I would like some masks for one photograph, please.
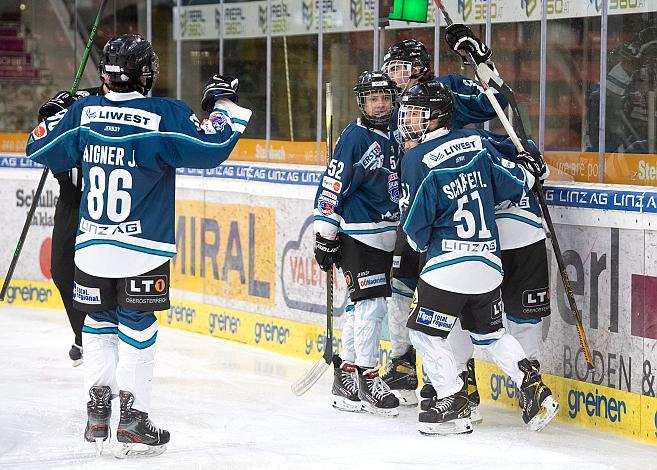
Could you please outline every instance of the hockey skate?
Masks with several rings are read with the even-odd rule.
[[[166,449],[166,445],[169,441],[170,435],[168,431],[158,428],[148,417],[147,413],[133,409],[134,398],[133,394],[127,391],[120,391],[119,395],[120,399],[121,412],[121,416],[116,436],[119,443],[114,450],[114,457],[121,458],[161,455]]]
[[[72,344],[68,354],[72,362],[73,367],[77,367],[83,363],[83,354],[82,347],[76,344]]]
[[[332,406],[339,410],[353,412],[359,412],[363,411],[362,405],[358,395],[358,385],[356,375],[356,368],[354,364],[344,361],[337,355],[333,357],[334,371],[334,380],[332,388],[333,401]]]
[[[524,374],[524,378],[519,391],[519,405],[522,410],[523,421],[534,431],[540,431],[556,416],[559,405],[552,396],[550,390],[542,381],[539,371],[539,361],[524,359],[517,364]]]
[[[89,393],[91,400],[87,402],[87,411],[88,419],[84,433],[84,437],[87,442],[96,443],[96,455],[101,456],[104,442],[110,438],[110,430],[109,426],[111,414],[111,390],[109,386],[95,386],[90,388]]]
[[[467,393],[464,388],[454,394],[444,398],[438,399],[432,399],[432,406],[426,411],[420,413],[418,431],[424,435],[470,434],[473,430],[473,426],[470,418],[471,414]]]
[[[416,406],[418,402],[415,391],[418,387],[418,383],[416,367],[416,353],[414,348],[410,347],[408,351],[403,355],[397,358],[393,358],[387,363],[381,378],[388,386],[399,400],[401,406]]]
[[[467,385],[467,391],[469,403],[471,411],[471,420],[473,424],[479,424],[484,420],[479,409],[480,401],[480,396],[479,394],[476,380],[474,359],[472,358],[467,361],[467,374],[463,373],[462,378]]]
[[[397,416],[399,412],[398,410],[399,402],[398,398],[392,393],[390,389],[378,374],[378,370],[374,369],[365,369],[357,367],[358,373],[358,395],[364,410],[373,414],[385,416]]]

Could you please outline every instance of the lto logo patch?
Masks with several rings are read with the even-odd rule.
[[[155,275],[151,276],[140,276],[129,278],[126,284],[126,294],[129,296],[162,296],[168,294],[168,277],[165,275]]]

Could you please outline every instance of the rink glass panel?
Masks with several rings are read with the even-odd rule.
[[[304,35],[302,36],[282,36],[272,38],[272,72],[271,85],[272,89],[271,100],[272,104],[271,127],[271,140],[312,142],[317,138],[317,35]]]

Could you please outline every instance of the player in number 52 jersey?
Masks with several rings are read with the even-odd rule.
[[[176,167],[214,168],[227,159],[250,119],[251,111],[237,105],[237,78],[214,75],[208,82],[201,105],[211,115],[201,123],[185,103],[170,99],[146,97],[157,75],[158,59],[149,42],[138,36],[129,34],[111,39],[103,49],[102,72],[108,77],[110,92],[103,96],[92,96],[72,101],[70,107],[46,119],[32,132],[27,145],[27,158],[45,164],[56,174],[81,165],[84,184],[75,249],[76,270],[73,296],[76,308],[88,312],[83,331],[85,381],[91,400],[87,403],[88,421],[84,439],[96,443],[100,452],[104,440],[108,439],[112,397],[120,396],[121,419],[115,436],[122,445],[114,450],[117,458],[141,453],[135,444],[146,444],[148,455],[161,453],[170,436],[168,432],[155,426],[148,418],[157,334],[155,311],[169,308],[169,261],[176,253],[174,233]]]

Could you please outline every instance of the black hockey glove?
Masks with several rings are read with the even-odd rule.
[[[340,245],[341,245],[339,240],[332,240],[326,239],[317,233],[316,236],[314,251],[315,258],[321,269],[327,273],[335,263],[338,267],[341,258]]]
[[[232,76],[215,74],[208,80],[204,89],[201,105],[202,109],[207,112],[211,112],[214,108],[216,100],[221,98],[225,98],[237,103],[238,99],[238,92],[239,82],[237,78]]]
[[[492,55],[491,49],[478,38],[469,27],[463,24],[454,23],[446,28],[445,35],[445,40],[451,49],[461,56],[464,63],[467,63],[467,53],[471,54],[477,64],[486,62]]]
[[[516,163],[522,166],[535,177],[535,184],[546,179],[549,173],[545,160],[540,153],[534,153],[534,154],[524,151],[518,154],[516,158]]]
[[[46,119],[71,106],[79,97],[71,95],[68,91],[60,91],[40,107],[38,113],[38,121],[41,122]]]

